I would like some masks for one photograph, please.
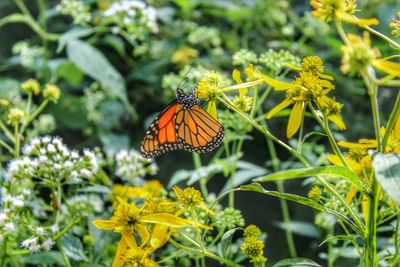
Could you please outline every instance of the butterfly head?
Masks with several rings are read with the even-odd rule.
[[[194,94],[190,94],[186,93],[183,89],[179,88],[176,90],[177,98],[177,102],[181,104],[187,109],[189,109],[195,105],[198,105],[198,101],[194,96]]]

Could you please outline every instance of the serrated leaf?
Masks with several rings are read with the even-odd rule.
[[[86,256],[83,251],[83,247],[81,241],[77,238],[70,234],[67,234],[61,237],[61,244],[63,247],[65,254],[70,258],[77,261],[88,261],[87,257]]]
[[[266,176],[254,179],[255,182],[262,182],[293,179],[299,178],[303,178],[313,176],[323,175],[332,177],[343,178],[349,181],[361,191],[363,192],[367,191],[366,187],[360,180],[358,176],[346,167],[338,166],[328,166],[324,167],[314,167],[297,169],[287,170],[282,171],[273,173]]]
[[[275,267],[322,267],[319,264],[309,259],[305,258],[293,258],[289,259],[285,259],[280,261],[274,265],[272,266]]]
[[[384,154],[378,153],[373,158],[373,167],[375,171],[375,175],[377,180],[380,184],[384,191],[400,206],[400,156],[397,154]]]
[[[239,230],[244,230],[241,228],[234,228],[224,233],[224,234],[221,239],[220,248],[221,255],[225,258],[228,258],[229,253],[229,249],[231,245],[234,233]]]

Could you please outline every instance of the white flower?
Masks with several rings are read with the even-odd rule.
[[[78,175],[77,171],[72,171],[70,174],[69,179],[77,179]]]
[[[3,213],[0,213],[0,224],[4,222],[6,219],[7,221],[7,216],[5,212],[1,212]]]
[[[24,146],[22,151],[24,155],[28,155],[33,152],[32,151],[34,148],[35,147],[31,144],[26,145]]]
[[[36,233],[39,235],[44,235],[45,233],[45,231],[43,227],[40,227],[36,228]]]
[[[29,249],[31,252],[36,253],[40,251],[40,245],[38,244],[32,244]]]
[[[120,30],[117,26],[113,26],[112,28],[111,26],[111,32],[116,35],[120,32]]]
[[[51,137],[49,136],[45,136],[41,139],[42,143],[47,144],[45,143],[50,143],[51,141]]]
[[[93,175],[90,171],[86,169],[82,169],[81,171],[80,169],[80,176],[84,178],[91,178]]]
[[[64,163],[64,167],[67,169],[72,169],[74,165],[71,161],[67,161]]]
[[[58,225],[56,224],[55,224],[51,226],[51,232],[55,234],[58,233],[59,229]]]
[[[53,144],[49,144],[47,147],[47,151],[50,153],[55,153],[56,151],[56,149],[54,145]]]
[[[9,222],[5,224],[4,227],[5,232],[10,233],[14,232],[15,231],[15,227],[13,222]]]
[[[23,189],[22,192],[23,195],[28,196],[30,195],[32,191],[28,189]]]
[[[12,205],[15,207],[19,208],[24,206],[23,196],[19,196],[14,198],[13,197]]]
[[[42,163],[46,163],[48,160],[47,156],[42,155],[42,156],[39,157],[39,161]]]
[[[72,151],[70,154],[71,158],[76,159],[80,158],[79,157],[79,155],[76,151]]]
[[[55,244],[55,242],[50,238],[49,238],[45,241],[44,241],[42,245],[43,247],[46,251],[50,251],[51,249]]]

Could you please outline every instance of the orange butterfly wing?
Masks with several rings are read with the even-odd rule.
[[[222,125],[208,113],[198,105],[194,105],[191,109],[180,109],[176,114],[176,126],[178,139],[182,144],[184,149],[191,152],[204,153],[212,151],[221,144],[224,136],[224,129]]]
[[[181,103],[174,103],[156,117],[149,127],[147,131],[141,146],[141,152],[144,157],[151,158],[158,156],[168,151],[180,149],[184,149],[191,152],[204,153],[212,151],[221,144],[224,136],[224,129],[222,125],[208,113],[198,105],[194,105],[190,108],[185,108]]]
[[[141,155],[147,158],[152,158],[160,155],[168,151],[176,150],[182,148],[182,144],[179,143],[177,138],[175,121],[176,115],[176,111],[181,105],[178,103],[174,103],[168,107],[156,117],[150,125],[147,130],[141,146]]]

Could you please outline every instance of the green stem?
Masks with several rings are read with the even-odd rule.
[[[373,29],[368,26],[364,25],[360,26],[365,29],[371,33],[377,36],[387,42],[395,48],[398,49],[400,49],[400,44],[399,44],[391,39],[385,35]]]
[[[28,119],[25,121],[24,122],[21,128],[21,132],[19,133],[23,134],[29,124],[41,113],[48,104],[49,102],[46,98],[34,112],[33,114],[29,115]]]
[[[15,145],[14,154],[16,158],[19,158],[20,154],[20,142],[19,131],[19,127],[17,123],[15,123],[14,127],[14,131]]]
[[[384,151],[386,150],[386,146],[387,144],[392,131],[395,125],[396,121],[400,115],[400,91],[397,95],[396,101],[394,105],[393,109],[390,115],[385,131],[385,133],[382,140],[382,151]]]
[[[331,130],[330,129],[328,121],[325,115],[323,120],[319,117],[316,111],[311,103],[307,103],[313,115],[320,125],[324,130],[328,137],[331,147],[334,152],[339,158],[343,165],[347,167],[349,169],[351,169],[344,157],[337,143],[334,138]],[[321,110],[321,107],[318,106],[318,109]]]
[[[333,245],[332,240],[329,240],[327,246],[327,255],[328,253],[327,259],[328,263],[327,267],[334,267],[335,256],[333,254]],[[327,238],[328,238],[332,237],[334,232],[333,226],[328,229]]]
[[[368,197],[367,203],[368,207],[368,215],[366,219],[365,245],[364,258],[365,266],[378,266],[377,245],[377,230],[378,208],[380,189],[380,187],[374,176],[372,176],[371,193]]]
[[[199,180],[200,188],[202,194],[204,198],[207,198],[208,196],[208,190],[206,185],[207,181],[207,177],[206,176],[202,176]],[[202,165],[200,155],[197,153],[192,153],[195,170],[200,169]]]
[[[184,246],[180,244],[171,238],[169,241],[171,244],[179,249],[189,251],[195,253],[197,253],[215,260],[219,262],[222,262],[229,266],[236,267],[243,267],[243,266],[232,261],[219,256],[214,254],[210,252],[205,250],[203,251],[199,250],[201,251],[188,247]]]
[[[0,119],[0,127],[8,138],[8,139],[14,143],[15,143],[14,135],[11,132],[4,124]]]
[[[62,230],[56,235],[52,238],[55,242],[56,241],[59,239],[71,229],[83,219],[81,216],[80,218],[76,219],[72,222],[66,227]]]
[[[10,153],[14,154],[16,152],[12,149],[14,148],[12,148],[5,142],[1,139],[0,140],[0,145],[1,145],[7,149]]]
[[[8,242],[8,236],[6,235],[5,234],[3,243],[2,248],[0,262],[0,267],[4,267],[6,262],[7,257],[7,253],[5,252],[7,252]]]
[[[57,244],[57,245],[62,256],[64,263],[66,267],[71,267],[71,265],[68,258],[65,253],[64,250],[64,249],[60,241],[58,239]]]
[[[304,127],[304,122],[305,112],[303,112],[302,115],[300,127],[299,134],[297,150],[298,153],[302,153],[302,143]]]

